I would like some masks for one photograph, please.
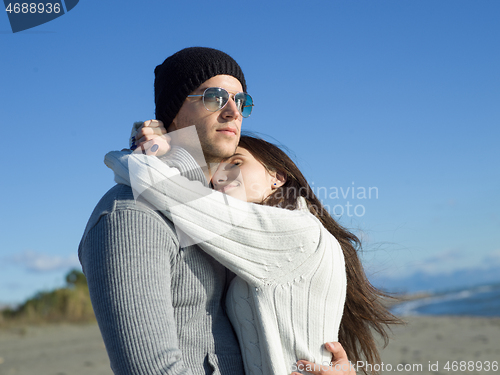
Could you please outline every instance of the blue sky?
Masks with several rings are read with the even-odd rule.
[[[232,55],[242,67],[256,105],[252,116],[244,121],[243,128],[269,136],[292,150],[297,163],[331,209],[345,214],[337,219],[362,237],[366,251],[363,258],[368,273],[396,278],[417,272],[436,274],[472,268],[500,267],[500,153],[499,149],[500,129],[500,1],[426,0],[413,1],[359,0],[218,3],[193,0],[186,2],[100,2],[89,0],[80,2],[71,12],[37,28],[12,34],[6,13],[0,16],[0,113],[4,150],[0,228],[0,302],[18,302],[40,290],[62,285],[64,273],[77,264],[76,252],[84,227],[97,201],[113,185],[112,174],[102,162],[105,152],[126,147],[132,121],[153,118],[153,69],[169,55],[187,46],[206,46],[220,49]],[[372,196],[362,200],[356,193],[372,187]]]

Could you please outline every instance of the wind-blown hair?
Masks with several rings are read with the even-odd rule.
[[[346,352],[349,360],[354,363],[363,359],[372,364],[380,363],[380,356],[371,329],[377,332],[383,339],[386,346],[388,342],[388,325],[403,323],[400,319],[390,313],[383,303],[383,299],[395,298],[372,286],[366,276],[357,252],[361,249],[361,242],[356,236],[344,228],[333,219],[316,196],[301,172],[287,154],[275,145],[262,139],[247,135],[242,135],[238,146],[249,151],[268,171],[282,173],[286,178],[284,185],[278,188],[260,204],[293,210],[297,208],[297,199],[300,195],[305,198],[309,209],[321,222],[326,229],[335,237],[340,244],[344,255],[347,280],[346,300],[339,331],[339,340]],[[364,367],[362,372],[367,373]]]

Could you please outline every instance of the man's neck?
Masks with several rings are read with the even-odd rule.
[[[211,179],[213,175],[216,171],[218,167],[222,160],[222,159],[218,158],[214,158],[207,155],[205,155],[206,165],[201,167],[203,171],[208,182],[209,184],[211,181]]]
[[[201,168],[203,172],[208,183],[210,184],[211,180],[212,172],[210,167],[208,164],[204,166],[201,166]]]
[[[212,156],[199,151],[198,149],[192,150],[194,149],[186,149],[200,167],[203,172],[208,183],[210,184],[212,176],[216,171],[219,165],[222,160],[221,158],[216,158]]]

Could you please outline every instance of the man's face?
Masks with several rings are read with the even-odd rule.
[[[201,95],[208,87],[218,87],[226,89],[229,93],[231,97],[225,107],[218,111],[214,112],[208,111],[205,107],[203,103],[202,97],[196,97],[186,98],[179,112],[168,129],[169,131],[178,130],[190,126],[195,125],[202,148],[207,162],[212,163],[217,162],[234,154],[240,138],[242,117],[238,110],[233,98],[236,93],[243,91],[241,83],[236,78],[226,75],[217,75],[204,82],[194,91],[190,94]],[[178,144],[190,151],[195,145],[191,139],[179,139]]]

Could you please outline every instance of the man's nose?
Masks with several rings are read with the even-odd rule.
[[[237,120],[242,116],[239,112],[238,108],[234,99],[234,96],[230,96],[227,103],[222,110],[222,111],[221,115],[226,119],[232,119]]]

